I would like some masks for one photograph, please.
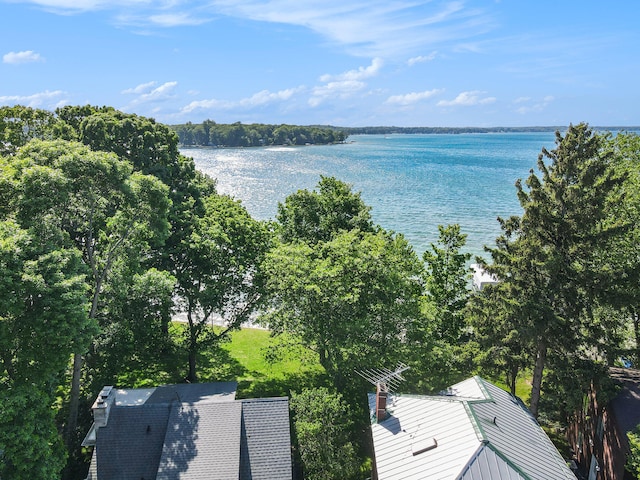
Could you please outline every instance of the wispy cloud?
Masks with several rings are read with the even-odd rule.
[[[369,66],[359,68],[338,74],[325,74],[320,77],[320,81],[325,82],[345,82],[358,81],[373,77],[377,75],[383,66],[383,61],[379,58],[374,58]]]
[[[492,19],[484,12],[478,9],[467,7],[463,1],[446,0],[432,1],[418,1],[400,0],[392,2],[385,0],[359,0],[347,2],[340,0],[313,0],[302,2],[295,0],[214,0],[213,4],[224,14],[254,20],[304,26],[318,33],[333,43],[345,46],[351,54],[373,57],[389,57],[435,45],[447,41],[469,38],[484,32],[492,26]]]
[[[146,82],[148,83],[139,84],[138,86],[124,90],[120,93],[125,94],[142,94],[147,93],[153,89],[153,88],[157,83],[156,81]]]
[[[395,95],[391,96],[387,99],[385,103],[406,106],[414,104],[432,97],[443,92],[443,89],[434,89],[421,92],[414,92],[402,95]]]
[[[177,81],[166,82],[156,88],[155,86],[158,82],[151,81],[123,91],[121,93],[129,95],[136,95],[136,98],[130,101],[128,105],[121,108],[125,111],[129,111],[136,107],[142,105],[157,104],[162,103],[175,98],[174,90],[178,83]]]
[[[15,52],[9,52],[3,55],[3,63],[12,64],[16,64],[31,63],[35,62],[44,61],[40,54],[35,52],[31,50]]]
[[[312,89],[308,104],[312,107],[316,107],[328,99],[346,99],[363,90],[368,86],[364,80],[374,77],[380,73],[384,62],[378,58],[374,58],[369,66],[362,66],[355,69],[337,74],[324,74],[318,79],[325,84],[316,86]]]
[[[418,56],[410,58],[407,62],[408,66],[413,66],[417,64],[426,62],[431,61],[435,59],[437,55],[437,51],[433,51],[433,52],[426,56]]]
[[[66,14],[71,13],[76,13],[99,10],[119,8],[128,8],[145,5],[149,5],[149,0],[59,0],[15,0],[16,3],[25,3],[37,5],[53,12]]]
[[[398,0],[391,2],[387,0],[309,0],[302,2],[298,0],[196,0],[187,2],[182,0],[12,0],[18,2],[34,4],[50,11],[62,14],[71,14],[99,10],[108,11],[116,23],[142,28],[147,27],[173,27],[202,24],[220,15],[257,21],[301,26],[315,32],[331,44],[345,49],[350,54],[372,58],[377,57],[387,58],[415,54],[445,42],[470,40],[493,28],[493,19],[483,10],[469,6],[462,0]]]
[[[515,111],[521,114],[525,114],[533,112],[541,112],[550,104],[556,99],[553,96],[549,95],[537,100],[533,100],[529,97],[521,97],[513,101],[514,105],[520,105]]]
[[[59,90],[52,91],[46,90],[46,91],[24,96],[0,96],[0,104],[5,105],[12,105],[19,104],[34,108],[42,108],[54,109],[66,103],[66,99],[62,98],[66,96],[66,92]]]
[[[249,97],[234,101],[215,99],[211,99],[194,101],[185,106],[181,110],[181,114],[187,114],[199,110],[230,110],[238,108],[245,109],[249,109],[275,103],[285,102],[291,99],[297,93],[304,90],[304,86],[282,90],[277,92],[271,92],[267,90],[260,91]]]
[[[487,92],[477,91],[465,91],[467,92],[462,92],[452,100],[442,100],[437,103],[437,106],[444,107],[467,106],[484,105],[494,103],[497,99],[494,97],[483,97],[481,96]]]

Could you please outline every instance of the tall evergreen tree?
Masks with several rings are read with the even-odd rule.
[[[564,136],[556,133],[556,148],[552,150],[543,149],[538,161],[539,177],[532,170],[525,187],[520,180],[516,184],[517,194],[524,212],[522,217],[513,217],[502,222],[503,236],[498,239],[496,248],[490,250],[494,262],[486,268],[505,284],[499,292],[506,297],[494,305],[505,313],[499,316],[507,322],[516,322],[515,327],[534,359],[530,410],[537,416],[547,358],[550,354],[561,359],[569,352],[581,352],[584,356],[591,355],[599,337],[603,335],[602,326],[593,321],[593,305],[606,290],[606,284],[614,280],[604,274],[600,247],[620,232],[620,228],[607,225],[606,202],[610,191],[623,180],[611,169],[611,151],[604,148],[604,137],[595,134],[585,123],[568,128]],[[511,332],[506,327],[495,332]],[[509,305],[509,311],[504,310],[504,305]],[[497,344],[502,338],[495,338]]]

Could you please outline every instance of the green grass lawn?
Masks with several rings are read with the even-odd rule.
[[[298,346],[282,345],[282,341],[271,336],[267,330],[244,328],[231,333],[229,341],[224,343],[220,352],[214,355],[204,353],[203,358],[202,378],[209,377],[208,380],[238,380],[238,398],[245,398],[269,396],[289,396],[292,391],[296,392],[303,389],[326,384],[327,380],[323,370],[313,352]],[[224,366],[224,370],[220,371],[220,366]]]
[[[327,378],[314,353],[297,345],[283,345],[283,340],[272,337],[267,330],[244,328],[230,334],[229,339],[220,344],[221,348],[204,348],[197,357],[197,373],[199,382],[230,381],[238,381],[237,398],[244,398],[278,396],[289,396],[292,391],[297,392],[303,389],[327,384]],[[187,371],[187,353],[182,349],[176,348],[165,353],[159,363],[148,365],[132,365],[130,369],[120,372],[116,384],[125,388],[140,388],[166,384],[183,382]],[[177,341],[183,333],[184,324],[173,324],[172,335]]]

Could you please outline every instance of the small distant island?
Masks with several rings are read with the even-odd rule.
[[[209,119],[199,124],[189,123],[169,126],[178,134],[180,145],[185,146],[241,147],[248,147],[282,145],[309,145],[313,144],[324,145],[344,142],[350,135],[430,134],[501,133],[552,132],[565,130],[568,126],[485,127],[406,127],[388,126],[342,127],[327,125],[317,125],[303,126],[283,124],[243,124],[239,122],[228,124],[220,124]],[[595,131],[640,131],[640,127],[618,126],[592,127]]]

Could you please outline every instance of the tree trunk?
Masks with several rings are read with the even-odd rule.
[[[198,349],[197,340],[197,335],[196,326],[193,319],[191,302],[189,299],[189,305],[187,311],[187,316],[189,332],[188,359],[188,374],[186,380],[194,384],[197,380],[196,367],[196,354]]]
[[[190,347],[188,355],[188,367],[189,367],[187,379],[189,382],[193,383],[197,382],[196,367],[196,352]]]
[[[72,440],[74,437],[77,424],[79,410],[80,386],[83,364],[84,360],[82,354],[74,354],[74,358],[69,407],[69,413],[65,435],[65,440],[68,450],[72,445]],[[106,276],[106,271],[96,280],[95,289],[92,298],[92,303],[89,315],[89,319],[95,319],[97,315],[98,301],[103,281]]]
[[[518,377],[519,368],[517,367],[513,367],[508,370],[506,377],[507,383],[510,389],[510,393],[515,396],[516,395],[517,375]]]
[[[74,354],[72,378],[71,387],[69,409],[69,414],[66,427],[65,438],[66,444],[69,449],[72,446],[73,440],[77,426],[77,422],[79,406],[80,389],[80,385],[83,362],[83,358],[81,354]]]
[[[530,404],[530,410],[534,417],[538,418],[538,410],[541,391],[541,386],[543,377],[543,373],[547,354],[547,347],[545,339],[540,339],[538,345],[535,365],[533,374],[531,395]]]
[[[637,368],[640,363],[640,315],[635,307],[631,307],[630,312],[633,320],[633,324],[635,337],[635,363],[634,367]]]

